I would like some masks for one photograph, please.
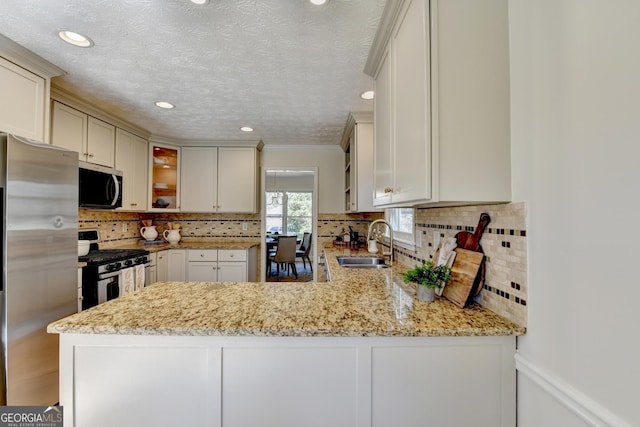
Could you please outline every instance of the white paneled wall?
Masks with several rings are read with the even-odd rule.
[[[526,202],[528,209],[529,322],[526,335],[518,340],[519,366],[519,427],[586,426],[640,426],[637,385],[640,381],[640,342],[638,338],[640,289],[636,272],[640,232],[637,223],[639,201],[637,184],[640,180],[638,136],[640,132],[640,57],[637,53],[637,42],[640,38],[640,2],[634,0],[605,2],[574,0],[510,0],[513,200]]]

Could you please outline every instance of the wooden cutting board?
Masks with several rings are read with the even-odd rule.
[[[458,306],[464,308],[468,300],[479,272],[482,261],[484,257],[483,253],[459,248],[455,248],[456,256],[449,280],[443,291],[442,296],[448,299]]]

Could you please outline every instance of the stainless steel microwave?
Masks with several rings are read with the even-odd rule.
[[[79,206],[88,208],[99,209],[114,209],[122,206],[122,184],[123,186],[122,172],[114,169],[81,161],[79,161]]]

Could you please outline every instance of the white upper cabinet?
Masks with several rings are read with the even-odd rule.
[[[392,162],[393,158],[392,131],[391,90],[391,60],[388,47],[384,53],[375,82],[374,115],[374,166],[373,170],[374,178],[374,205],[381,206],[391,203],[391,194],[393,183],[393,177]]]
[[[51,136],[52,144],[59,147],[78,152],[80,160],[86,161],[87,129],[88,115],[84,113],[60,103],[54,101],[52,104],[52,127]]]
[[[3,101],[0,105],[0,131],[46,143],[50,143],[50,86],[51,78],[65,74],[65,71],[4,36],[0,33],[0,91]]]
[[[393,33],[391,42],[392,90],[394,108],[393,113],[393,152],[392,162],[393,178],[391,197],[393,203],[407,203],[431,199],[431,177],[429,166],[431,149],[429,111],[429,84],[430,74],[428,65],[429,55],[429,35],[424,23],[428,22],[427,1],[413,0],[408,2],[408,6],[401,15],[398,27]]]
[[[341,144],[345,152],[345,212],[367,212],[380,210],[373,206],[373,115],[369,112],[354,112],[349,115],[343,136]]]
[[[52,120],[51,143],[57,146],[78,152],[80,160],[109,167],[115,167],[115,126],[90,116],[66,105],[53,101],[52,106]]]
[[[35,140],[44,141],[45,129],[45,98],[48,91],[46,90],[47,80],[0,57],[0,90],[3,100],[0,104],[0,130],[9,133]]]
[[[511,200],[510,167],[508,18],[507,0],[403,0],[388,3],[365,69],[375,80],[376,97],[374,103],[374,205],[381,206],[451,205],[490,202],[505,202]]]
[[[257,212],[257,149],[252,147],[182,147],[181,197],[181,210],[185,212],[252,213]]]
[[[218,212],[234,212],[253,213],[257,212],[257,201],[258,197],[257,182],[257,158],[258,154],[256,149],[251,147],[220,147],[218,157]]]
[[[90,116],[89,115],[87,129],[87,161],[93,163],[111,167],[115,167],[115,126]]]
[[[182,152],[182,163],[181,192],[182,202],[181,207],[182,211],[191,212],[217,212],[217,178],[218,152],[217,147],[183,147]]]
[[[147,188],[148,172],[148,142],[130,133],[118,128],[116,129],[115,152],[115,168],[123,172],[123,200],[122,207],[117,210],[144,211],[147,209],[147,198],[148,192]]]

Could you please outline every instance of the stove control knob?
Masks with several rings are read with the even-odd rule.
[[[121,267],[121,263],[117,262],[118,263],[113,263],[106,266],[107,271],[114,271],[120,268]]]
[[[124,261],[124,265],[128,267],[129,266],[133,265],[133,260],[129,259]]]

